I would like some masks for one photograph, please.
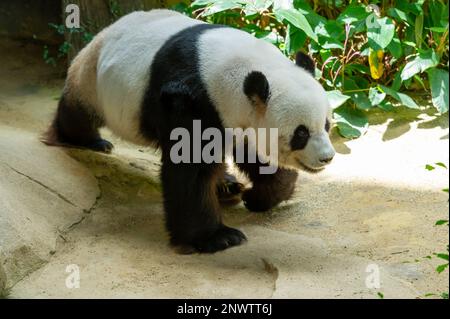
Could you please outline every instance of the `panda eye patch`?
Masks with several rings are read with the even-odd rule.
[[[295,129],[294,134],[290,142],[290,143],[292,150],[299,150],[304,149],[306,145],[310,136],[310,134],[308,128],[303,125],[300,125]]]

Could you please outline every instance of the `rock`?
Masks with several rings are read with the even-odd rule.
[[[4,260],[2,251],[0,249],[0,298],[2,298],[6,297],[6,280],[7,282],[6,274],[3,267]]]
[[[30,273],[40,267],[49,259],[51,251],[55,249],[58,236],[65,231],[73,224],[83,218],[84,212],[90,209],[99,194],[97,182],[88,169],[67,155],[60,149],[48,147],[38,141],[37,136],[5,126],[0,126],[0,174],[1,178],[0,189],[0,245],[5,260],[0,265],[4,274],[2,280],[7,289]]]

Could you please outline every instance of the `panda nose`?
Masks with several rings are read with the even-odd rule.
[[[319,163],[326,164],[327,164],[331,162],[333,158],[333,156],[329,157],[328,157],[318,160],[321,162]]]

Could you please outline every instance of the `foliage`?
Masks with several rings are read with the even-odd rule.
[[[420,91],[430,95],[434,106],[440,114],[448,112],[449,77],[448,70],[449,51],[448,36],[448,1],[440,0],[435,1],[423,0],[374,1],[276,0],[196,0],[189,5],[182,3],[177,4],[174,9],[211,23],[225,24],[248,32],[275,45],[286,55],[292,57],[299,49],[308,50],[317,64],[316,75],[329,93],[330,104],[334,109],[335,121],[342,136],[352,138],[359,137],[368,127],[368,113],[378,108],[389,112],[402,105],[409,108],[420,109],[413,97]]]
[[[432,254],[442,262],[442,259],[444,262],[440,264],[436,267],[436,272],[440,274],[449,268],[449,245],[447,245],[446,252],[436,253]],[[447,169],[447,167],[444,163],[440,162],[438,162],[433,165],[429,164],[428,164],[424,167],[429,171],[435,170],[438,167],[445,169]],[[441,226],[445,225],[449,226],[449,220],[447,219],[445,220],[439,220],[435,222],[436,227],[437,226]],[[440,297],[444,299],[448,299],[449,297],[448,292],[441,292]],[[443,190],[443,191],[448,193],[448,188],[444,189]],[[435,294],[427,294],[427,296],[435,296]],[[431,259],[432,257],[430,256],[425,257]]]
[[[68,53],[71,48],[71,44],[67,41],[63,41],[59,46],[56,55],[50,53],[48,46],[44,46],[43,58],[46,64],[50,64],[54,66],[57,64],[57,60],[66,59]],[[79,28],[66,28],[65,25],[58,25],[53,23],[49,23],[49,27],[55,30],[59,35],[64,36],[66,32],[69,33],[80,33],[83,43],[87,44],[92,40],[93,36],[90,32],[86,31],[83,27]]]

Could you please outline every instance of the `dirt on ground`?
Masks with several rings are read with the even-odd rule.
[[[48,147],[39,142],[39,136],[50,122],[63,86],[62,69],[45,65],[42,59],[42,46],[0,39],[0,293],[12,298],[135,298],[381,298],[426,298],[426,294],[448,292],[448,270],[438,275],[434,268],[444,261],[431,257],[434,252],[445,252],[448,242],[448,226],[434,226],[437,220],[448,219],[448,195],[441,190],[448,187],[448,171],[439,167],[431,171],[425,169],[426,164],[449,162],[448,115],[439,116],[431,109],[422,111],[399,108],[389,114],[381,110],[371,115],[371,127],[362,138],[346,141],[333,131],[333,141],[338,153],[331,166],[319,174],[300,173],[295,196],[272,211],[261,214],[249,213],[242,204],[224,211],[225,222],[245,232],[249,240],[244,245],[211,255],[179,255],[169,247],[165,229],[159,173],[160,164],[158,151],[125,143],[104,129],[102,134],[116,146],[110,155],[83,150]]]

